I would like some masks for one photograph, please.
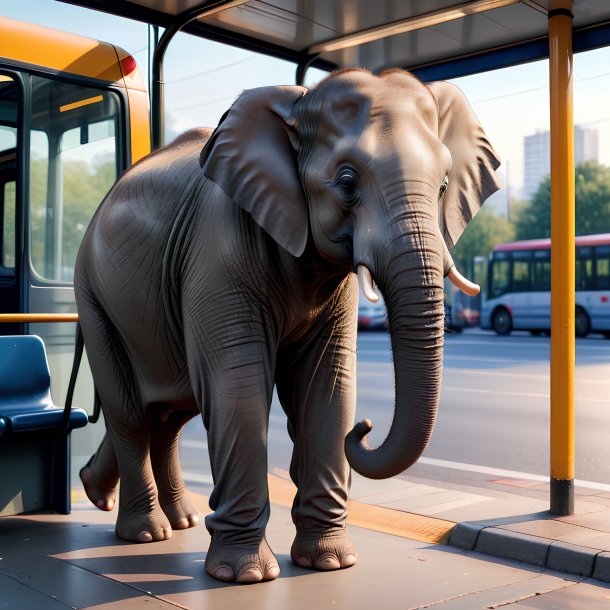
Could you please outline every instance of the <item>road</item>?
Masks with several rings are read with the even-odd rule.
[[[439,476],[442,480],[442,467],[451,467],[455,478],[456,473],[517,471],[524,474],[548,476],[549,469],[549,337],[533,337],[526,333],[515,333],[505,338],[490,332],[469,329],[463,333],[446,334],[443,381],[438,419],[431,442],[422,459],[428,465],[439,466]],[[593,335],[576,341],[575,405],[576,413],[576,478],[581,481],[610,485],[610,341]],[[391,423],[394,394],[392,358],[387,334],[383,332],[360,333],[358,347],[358,399],[357,418],[369,417],[375,426],[369,440],[373,446],[381,443]],[[201,422],[189,423],[183,434],[182,453],[183,469],[207,488],[211,482]],[[275,399],[270,416],[269,449],[269,469],[288,470],[292,445],[286,431],[286,418]]]

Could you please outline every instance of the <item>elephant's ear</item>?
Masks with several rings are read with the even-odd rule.
[[[296,165],[296,153],[292,145],[287,121],[295,104],[307,91],[301,87],[263,87],[244,92],[222,118],[217,128],[201,153],[200,162],[206,176],[218,184],[225,194],[252,215],[254,219],[269,235],[294,256],[300,256],[305,248],[308,232],[307,208]]]
[[[439,136],[452,155],[452,167],[448,177],[448,187],[444,196],[440,216],[441,229],[448,248],[452,248],[458,240],[468,223],[476,214],[486,199],[501,187],[495,172],[500,164],[500,160],[487,138],[475,114],[461,90],[455,86],[441,81],[428,84],[439,106]]]

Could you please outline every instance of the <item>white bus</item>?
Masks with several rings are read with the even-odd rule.
[[[482,305],[481,318],[481,328],[494,329],[499,335],[507,335],[513,330],[529,330],[533,335],[550,331],[551,244],[550,239],[520,241],[498,245],[490,255],[486,297]],[[610,233],[576,237],[576,336],[583,337],[592,332],[600,332],[610,339]]]

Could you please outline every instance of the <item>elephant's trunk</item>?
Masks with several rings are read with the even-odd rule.
[[[346,437],[345,448],[347,459],[354,470],[364,476],[375,479],[387,478],[400,473],[417,461],[427,446],[434,426],[438,407],[442,372],[443,342],[444,335],[443,252],[436,235],[431,230],[427,235],[407,236],[394,241],[391,252],[385,252],[382,258],[391,262],[387,266],[375,270],[375,279],[384,296],[387,305],[395,374],[395,410],[390,430],[384,442],[376,449],[370,447],[366,438],[373,426],[368,419],[358,423]]]

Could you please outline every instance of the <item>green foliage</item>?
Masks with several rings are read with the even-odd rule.
[[[576,234],[581,235],[610,232],[610,168],[594,162],[586,162],[576,166],[575,177],[576,223]],[[531,203],[522,204],[516,219],[516,239],[532,239],[550,237],[550,178],[546,177],[540,185]]]
[[[31,243],[32,262],[37,272],[43,276],[53,279],[71,279],[71,273],[81,241],[95,211],[114,182],[116,169],[113,155],[102,155],[89,162],[82,160],[68,160],[61,165],[62,185],[60,196],[62,200],[61,260],[59,269],[55,260],[51,260],[51,253],[47,251],[47,229],[51,230],[54,219],[48,212],[47,206],[48,200],[55,200],[48,191],[48,161],[44,159],[32,159],[30,177]]]
[[[514,237],[514,228],[503,218],[484,207],[469,224],[451,253],[457,266],[461,271],[469,276],[473,276],[472,261],[475,256],[487,256],[497,244],[512,241]]]

